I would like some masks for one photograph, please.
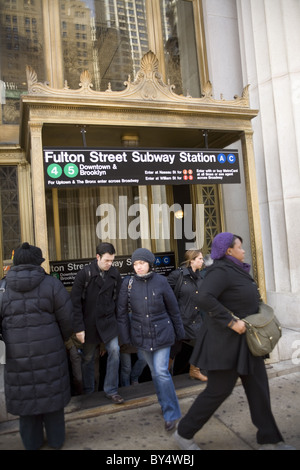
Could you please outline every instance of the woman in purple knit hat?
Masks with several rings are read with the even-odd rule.
[[[257,441],[261,450],[289,450],[293,448],[285,444],[272,414],[267,376],[263,357],[254,357],[248,348],[245,335],[246,328],[243,320],[233,320],[232,311],[239,319],[258,312],[260,297],[257,285],[250,274],[250,265],[244,262],[245,252],[242,245],[242,238],[229,232],[222,232],[215,237],[212,244],[211,257],[214,263],[208,268],[199,293],[199,302],[201,306],[207,313],[204,326],[201,330],[190,360],[196,366],[207,370],[208,381],[205,389],[197,398],[187,413],[180,421],[174,437],[179,447],[184,450],[200,450],[193,438],[225,400],[232,392],[239,376],[240,377],[247,396],[252,420],[257,429]]]

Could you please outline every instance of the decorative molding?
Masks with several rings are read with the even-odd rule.
[[[48,83],[42,83],[38,82],[37,74],[31,66],[26,66],[26,71],[29,95],[64,97],[91,97],[102,100],[111,99],[124,99],[134,101],[140,101],[171,102],[200,105],[201,104],[207,104],[228,107],[249,107],[249,99],[248,84],[244,89],[241,97],[236,95],[233,100],[224,100],[221,96],[221,100],[214,99],[212,93],[212,84],[208,81],[202,88],[202,93],[200,98],[194,98],[190,96],[185,96],[174,93],[174,85],[164,83],[159,72],[159,62],[157,57],[152,51],[148,51],[141,59],[141,67],[132,83],[130,75],[124,85],[127,87],[121,91],[112,91],[110,83],[106,91],[96,91],[92,89],[93,87],[91,74],[87,71],[82,72],[79,84],[80,88],[75,90],[69,88],[66,81],[63,89],[57,89],[50,87]]]

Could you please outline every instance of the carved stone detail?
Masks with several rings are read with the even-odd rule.
[[[145,101],[172,102],[193,104],[197,105],[202,104],[207,104],[220,106],[249,107],[249,101],[248,84],[244,89],[241,97],[235,95],[233,100],[214,99],[212,93],[212,85],[209,81],[202,86],[201,98],[193,98],[190,96],[185,96],[174,93],[174,85],[165,84],[159,71],[159,62],[157,57],[152,51],[148,51],[141,59],[141,67],[133,83],[129,75],[127,82],[123,82],[126,88],[121,91],[112,91],[110,82],[107,90],[103,92],[93,90],[91,75],[88,71],[84,71],[80,76],[80,88],[75,90],[69,88],[66,81],[62,89],[57,89],[50,87],[48,83],[42,83],[38,82],[37,75],[33,68],[29,66],[26,67],[26,71],[29,95],[48,95],[64,97],[73,97],[77,96],[92,97],[100,100],[113,99],[117,100],[121,98],[130,101]]]

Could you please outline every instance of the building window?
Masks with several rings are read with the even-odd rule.
[[[115,92],[125,88],[124,81],[129,75],[133,78],[138,71],[140,64],[136,65],[135,60],[135,53],[138,52],[140,59],[150,49],[145,32],[146,14],[146,0],[139,2],[139,17],[137,15],[135,2],[122,1],[122,8],[115,2],[110,1],[104,2],[96,1],[81,1],[81,7],[85,13],[80,25],[77,20],[78,2],[61,0],[61,5],[65,4],[65,9],[60,8],[62,25],[74,25],[77,30],[85,31],[85,38],[87,42],[85,46],[87,53],[88,69],[91,74],[95,90],[104,91],[110,86]],[[77,61],[79,44],[74,36],[75,42],[69,34],[69,42],[63,44],[64,67],[64,75],[69,87],[77,90],[80,76],[80,65]],[[141,43],[140,33],[144,36]],[[134,25],[134,33],[131,32]],[[132,5],[129,10],[129,4]]]
[[[0,214],[1,212],[0,222],[2,233],[2,258],[5,265],[9,264],[11,259],[13,250],[19,245],[21,240],[18,191],[17,166],[0,166]]]
[[[26,71],[26,66],[29,65],[33,67],[37,73],[40,80],[45,80],[44,71],[42,4],[41,0],[33,2],[34,1],[18,2],[17,16],[14,3],[0,2],[0,101],[0,143],[16,143],[18,136],[18,132],[14,133],[8,132],[9,138],[5,138],[6,132],[5,125],[15,125],[19,124],[20,118],[19,112],[20,108],[20,96],[27,92]],[[10,53],[14,51],[14,56]]]
[[[167,77],[174,86],[176,94],[190,95],[195,98],[200,96],[200,80],[196,46],[196,40],[194,24],[193,2],[182,0],[160,0],[163,36],[164,40],[164,50],[166,70]]]
[[[140,241],[130,236],[127,229],[128,225],[135,217],[128,216],[127,220],[124,219],[129,207],[136,203],[139,191],[137,187],[107,187],[58,190],[58,207],[54,204],[51,190],[46,191],[47,226],[48,232],[49,260],[60,260],[94,258],[97,244],[101,241],[108,241],[113,243],[119,255],[130,254],[140,245]],[[55,245],[55,230],[59,230],[60,248]]]

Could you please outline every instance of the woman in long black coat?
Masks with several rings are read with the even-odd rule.
[[[225,231],[217,236],[213,240],[211,256],[215,263],[208,269],[202,285],[199,300],[202,307],[207,313],[204,327],[200,332],[200,336],[192,354],[191,362],[208,371],[208,380],[206,389],[199,395],[188,412],[180,422],[174,437],[181,449],[200,450],[192,437],[199,431],[223,402],[231,393],[239,376],[240,376],[246,393],[250,409],[252,421],[257,428],[257,442],[264,448],[274,448],[279,449],[287,447],[282,443],[283,439],[274,419],[271,408],[268,381],[263,357],[254,357],[249,351],[244,334],[246,330],[245,323],[241,320],[233,320],[232,311],[239,319],[258,312],[260,298],[257,285],[249,273],[251,267],[244,263],[244,252],[241,238]]]
[[[59,280],[47,274],[40,265],[44,260],[40,248],[24,243],[16,250],[13,260],[13,266],[8,272],[6,278],[6,290],[3,296],[2,313],[0,320],[0,328],[6,347],[5,386],[6,406],[9,413],[20,416],[20,433],[26,450],[38,450],[44,442],[43,425],[45,426],[49,447],[59,448],[63,445],[65,434],[64,409],[71,397],[66,348],[64,342],[72,335],[72,306],[70,295]]]
[[[202,284],[205,272],[201,270],[203,263],[203,256],[201,250],[197,249],[191,249],[186,251],[185,256],[185,262],[177,269],[171,272],[167,279],[175,294],[177,299],[185,331],[185,341],[193,347],[203,322],[204,314],[200,307],[199,300],[199,296],[200,288]],[[189,370],[189,374],[190,378],[203,381],[207,381],[207,377],[200,371],[200,369],[191,363]],[[177,342],[171,347],[169,367],[171,366],[176,356],[180,351],[182,347],[182,342]]]

